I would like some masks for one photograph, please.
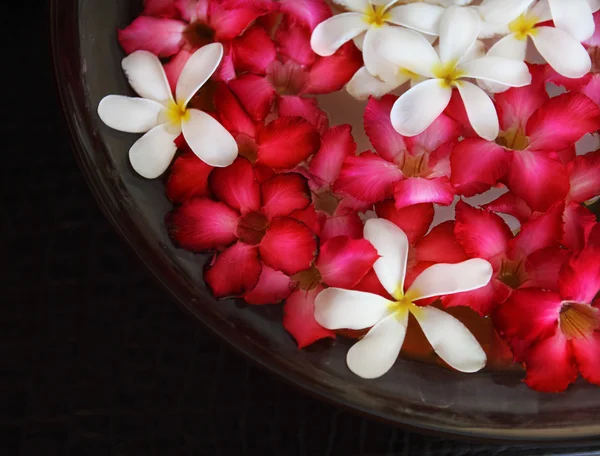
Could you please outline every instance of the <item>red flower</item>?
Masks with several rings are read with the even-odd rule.
[[[260,184],[250,163],[240,156],[230,167],[214,169],[209,177],[209,186],[217,201],[201,198],[190,199],[170,214],[167,220],[170,235],[177,244],[189,250],[196,251],[211,249],[225,249],[217,254],[205,272],[205,279],[216,297],[237,296],[253,289],[261,277],[262,261],[273,270],[292,275],[310,266],[316,253],[317,245],[314,233],[304,224],[289,216],[295,211],[306,208],[310,203],[307,183],[304,177],[296,173],[278,174]]]
[[[600,250],[595,246],[589,246],[579,253],[572,255],[560,271],[557,289],[552,291],[535,288],[529,288],[515,291],[505,303],[498,307],[494,315],[494,321],[501,333],[511,345],[518,359],[524,362],[527,372],[525,381],[531,388],[546,392],[558,392],[563,391],[576,380],[579,372],[588,382],[600,385],[600,315],[599,302],[593,300],[600,289]]]

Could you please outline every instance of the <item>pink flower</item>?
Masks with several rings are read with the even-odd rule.
[[[314,233],[304,224],[289,216],[295,211],[305,208],[311,203],[306,180],[297,173],[278,174],[260,184],[250,163],[240,156],[230,167],[215,169],[210,173],[209,186],[217,201],[204,198],[193,198],[186,201],[168,216],[167,223],[171,237],[181,247],[194,251],[213,249],[222,249],[214,258],[205,272],[205,280],[216,297],[238,296],[255,288],[261,276],[263,263],[275,271],[280,271],[289,276],[310,267],[317,249],[317,243]]]
[[[600,250],[595,246],[591,246],[571,256],[561,269],[556,287],[552,290],[537,288],[528,288],[515,291],[509,299],[497,309],[494,315],[494,323],[511,345],[518,359],[524,363],[527,371],[525,382],[528,386],[536,390],[546,392],[562,392],[581,375],[590,382],[600,386],[600,315],[599,302],[593,300],[600,289]]]
[[[346,157],[339,176],[334,185],[336,191],[350,196],[366,203],[373,203],[394,196],[397,208],[423,203],[433,203],[448,205],[453,201],[455,191],[449,179],[450,171],[448,158],[453,145],[459,135],[458,125],[448,117],[442,114],[429,128],[419,135],[410,138],[404,137],[394,130],[390,121],[390,112],[397,97],[388,95],[379,100],[371,98],[367,107],[364,118],[366,132],[376,152],[365,152],[358,156]]]

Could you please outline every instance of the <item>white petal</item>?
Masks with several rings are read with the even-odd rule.
[[[387,60],[392,62],[402,68],[405,68],[417,74],[429,77],[434,77],[434,69],[439,67],[441,63],[437,53],[429,42],[424,36],[417,32],[397,27],[387,27],[375,36],[372,46],[374,50]]]
[[[153,100],[141,98],[133,98],[117,95],[108,95],[102,99],[98,106],[98,114],[100,118],[105,124],[114,129],[125,132],[134,133],[143,133],[148,131],[158,125],[161,113],[166,110],[165,106]]]
[[[353,38],[353,41],[357,48],[361,51],[363,50],[364,41],[366,33],[363,33]]]
[[[441,263],[433,265],[426,269],[416,278],[406,294],[412,300],[417,300],[437,296],[441,296],[474,290],[484,287],[489,283],[493,272],[491,264],[485,260],[476,258],[455,264],[449,264]]]
[[[530,14],[538,19],[538,23],[546,22],[552,19],[552,15],[549,4],[548,0],[540,0],[532,7],[529,14]]]
[[[527,44],[527,40],[520,40],[516,38],[515,34],[510,34],[497,41],[489,50],[487,56],[510,58],[516,60],[524,61],[526,56]]]
[[[534,1],[535,0],[484,0],[479,7],[479,11],[486,22],[497,24],[508,24],[525,12]]]
[[[373,268],[379,280],[388,293],[397,299],[401,299],[404,292],[404,282],[406,271],[409,242],[405,233],[396,225],[388,220],[375,218],[367,220],[364,227],[364,238],[370,242],[375,248],[380,256],[374,264]]]
[[[589,38],[594,34],[595,25],[592,13],[592,9],[586,0],[549,0],[549,5],[552,15],[555,27],[564,30],[580,41],[584,41]]]
[[[430,35],[438,35],[439,31],[439,23],[445,9],[439,6],[422,3],[413,3],[411,4],[401,5],[394,7],[389,10],[390,18],[387,20],[392,23],[406,27]]]
[[[349,368],[352,372],[361,377],[367,379],[377,378],[383,375],[389,371],[397,359],[405,338],[408,321],[408,312],[404,311],[403,315],[393,315],[389,316],[378,323],[358,342],[352,346],[348,352],[346,360]]]
[[[177,82],[176,91],[176,98],[178,103],[186,106],[189,101],[194,95],[206,82],[216,70],[220,64],[223,56],[223,45],[220,43],[212,43],[202,47],[193,53],[185,64]]]
[[[384,25],[381,27],[372,27],[363,35],[365,36],[363,44],[363,59],[365,68],[374,76],[384,80],[393,80],[396,76],[398,68],[395,64],[384,58],[380,53],[376,51],[375,47],[387,34],[387,29],[392,28],[390,25]]]
[[[333,0],[334,3],[339,5],[351,11],[363,13],[367,10],[371,8],[371,3],[367,0]]]
[[[422,307],[413,313],[429,342],[441,359],[458,371],[469,373],[477,372],[483,368],[487,361],[486,355],[478,341],[462,322],[445,312],[433,307]]]
[[[600,0],[588,0],[588,3],[593,13],[599,10],[600,10]]]
[[[357,330],[371,327],[384,318],[390,313],[389,307],[392,302],[380,296],[371,293],[335,288],[327,288],[318,294],[315,300],[315,308],[314,315],[317,322],[322,326],[329,329],[353,329]]]
[[[544,59],[549,63],[552,68],[562,75],[569,78],[581,78],[591,70],[591,60],[589,55],[583,45],[566,32],[556,28],[550,27],[538,27],[535,34],[531,37],[537,49]]]
[[[440,38],[439,45],[441,62],[445,64],[450,63],[456,64],[460,61],[473,45],[477,39],[480,29],[480,16],[471,8],[464,8],[456,6],[451,6],[445,12],[440,22]]]
[[[131,54],[122,60],[122,66],[129,83],[136,93],[143,98],[150,99],[166,105],[168,102],[173,100],[172,95],[165,72],[161,63],[157,56],[147,51],[136,51]]]
[[[444,81],[437,79],[431,79],[419,83],[400,96],[393,106],[391,113],[391,122],[397,132],[405,136],[415,136],[421,133],[435,121],[448,105],[452,94],[452,89],[444,85]]]
[[[359,100],[367,99],[370,95],[379,98],[386,94],[391,92],[403,84],[410,78],[404,75],[400,72],[396,72],[397,76],[395,79],[386,82],[370,74],[364,66],[356,72],[348,83],[346,89],[350,95]]]
[[[311,46],[314,52],[321,56],[329,56],[333,54],[344,44],[350,40],[358,36],[369,28],[369,24],[365,20],[364,14],[351,12],[352,13],[343,13],[332,17],[320,23],[314,30],[311,37]]]
[[[479,59],[473,60],[460,65],[459,70],[466,75],[465,77],[496,82],[513,87],[521,87],[531,84],[531,75],[527,66],[523,61],[500,57],[490,56],[486,56]]]
[[[181,134],[177,129],[170,128],[165,124],[161,124],[151,130],[135,142],[129,151],[129,159],[134,170],[143,177],[150,179],[156,178],[165,172],[172,160],[177,148],[173,141]]]
[[[210,165],[216,167],[226,167],[232,164],[238,154],[238,147],[236,142],[232,135],[215,119],[211,116],[199,110],[193,109],[188,109],[189,119],[182,122],[182,131],[187,143],[191,149],[201,160]]]
[[[477,40],[464,57],[463,56],[462,62],[466,62],[484,57],[486,54],[485,44],[481,40]]]
[[[499,122],[497,113],[494,104],[488,95],[482,89],[475,85],[466,81],[459,81],[458,89],[464,104],[467,115],[472,127],[479,136],[492,142],[497,136],[499,132]]]

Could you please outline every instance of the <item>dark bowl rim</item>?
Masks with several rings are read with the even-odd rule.
[[[105,147],[93,135],[92,119],[85,103],[85,93],[79,53],[78,14],[78,0],[49,0],[50,42],[55,82],[63,113],[63,118],[68,128],[76,161],[94,197],[103,213],[123,240],[129,245],[140,261],[152,274],[160,285],[174,297],[179,307],[243,356],[297,388],[310,395],[326,402],[387,424],[438,436],[490,443],[503,443],[549,445],[568,445],[571,449],[576,440],[577,446],[598,443],[600,438],[600,425],[591,425],[584,427],[573,427],[526,429],[497,429],[481,427],[468,428],[447,426],[428,423],[426,419],[416,419],[408,414],[396,415],[374,412],[343,398],[333,397],[329,391],[315,382],[309,384],[295,374],[283,369],[270,358],[268,350],[259,350],[245,344],[242,339],[232,338],[226,327],[210,314],[202,312],[202,307],[196,307],[198,314],[192,312],[189,305],[192,296],[180,287],[176,288],[169,277],[168,270],[161,266],[160,257],[156,252],[157,246],[140,236],[133,217],[128,212],[119,210],[115,196],[117,190],[110,185],[92,160],[89,152],[91,147]]]

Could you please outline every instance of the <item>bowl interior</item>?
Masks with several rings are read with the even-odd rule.
[[[389,374],[377,380],[364,381],[350,373],[345,364],[345,356],[350,343],[344,340],[326,341],[300,352],[282,326],[280,306],[245,306],[233,301],[215,301],[202,282],[202,268],[207,256],[195,255],[173,247],[164,229],[163,220],[171,205],[164,195],[162,181],[146,181],[138,176],[129,167],[127,152],[138,136],[115,131],[103,125],[96,114],[96,108],[102,97],[108,94],[132,94],[120,66],[123,54],[116,41],[116,29],[126,26],[140,12],[140,2],[129,0],[80,0],[56,2],[53,7],[55,58],[59,85],[83,170],[106,212],[148,266],[189,312],[230,343],[263,365],[301,387],[329,400],[387,421],[451,434],[485,438],[519,440],[556,440],[600,437],[600,389],[580,382],[563,394],[551,395],[536,393],[522,384],[518,373],[492,372],[465,375],[414,361],[400,359]],[[333,123],[350,121],[358,125],[362,124],[362,111],[345,104],[349,118],[333,118]],[[344,93],[327,96],[322,105],[326,110],[341,103],[350,103]],[[360,133],[357,139],[365,145],[366,138]]]

